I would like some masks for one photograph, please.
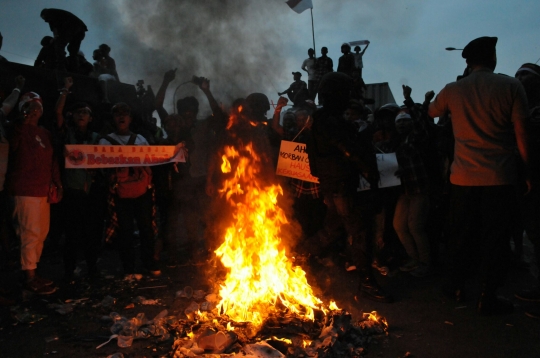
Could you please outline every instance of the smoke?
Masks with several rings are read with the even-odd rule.
[[[172,93],[175,87],[188,80],[194,75],[210,78],[212,91],[217,100],[228,106],[234,98],[245,97],[252,92],[277,92],[273,85],[278,81],[276,77],[286,76],[284,57],[280,48],[285,32],[279,19],[287,7],[284,3],[272,1],[218,0],[213,1],[185,0],[180,1],[172,0],[116,0],[110,3],[98,2],[93,9],[93,19],[103,27],[114,31],[118,48],[113,47],[111,55],[116,59],[121,80],[128,84],[144,78],[146,84],[152,84],[156,93],[165,70],[177,68],[176,79],[170,86],[165,104],[167,108],[172,109]],[[188,95],[197,95],[203,107],[206,103],[196,86],[187,84],[179,89],[177,98]]]

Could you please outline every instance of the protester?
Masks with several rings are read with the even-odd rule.
[[[117,72],[115,60],[109,55],[111,50],[111,48],[106,44],[102,44],[99,46],[99,50],[103,57],[105,61],[105,66],[116,79],[119,83],[119,77]]]
[[[472,71],[468,76],[456,82],[446,85],[429,107],[429,115],[434,118],[450,112],[455,140],[455,156],[451,167],[452,203],[450,218],[452,231],[449,241],[450,270],[445,292],[457,299],[462,299],[465,279],[471,276],[473,262],[480,262],[481,294],[478,303],[478,313],[482,315],[510,313],[514,306],[509,302],[496,297],[496,289],[504,283],[504,276],[508,263],[509,247],[508,236],[511,212],[515,209],[515,196],[514,187],[518,179],[518,161],[513,149],[517,147],[525,169],[526,192],[531,190],[529,151],[527,145],[526,121],[528,116],[527,99],[522,85],[516,79],[492,73],[496,66],[496,37],[480,37],[470,42],[464,49],[462,53]]]
[[[315,81],[314,86],[318,92],[318,87],[321,79],[325,74],[329,72],[333,72],[333,62],[331,58],[327,56],[328,51],[327,47],[321,47],[321,56],[316,59],[315,70]]]
[[[40,17],[49,24],[50,29],[54,35],[53,45],[55,50],[55,64],[54,68],[63,71],[67,70],[65,51],[66,44],[70,57],[70,63],[72,68],[78,68],[78,60],[77,55],[79,51],[81,43],[85,36],[85,32],[88,30],[84,22],[73,14],[67,11],[59,9],[42,9]]]
[[[8,163],[9,143],[7,139],[7,134],[4,125],[8,124],[7,117],[12,110],[16,105],[21,91],[24,86],[25,80],[22,76],[16,76],[15,81],[16,86],[12,91],[10,95],[4,100],[0,109],[0,260],[2,263],[0,268],[5,268],[14,263],[14,259],[10,251],[10,241],[8,229],[10,218],[9,200],[7,190],[4,190],[4,187]],[[2,293],[0,296],[0,305],[14,304],[14,301],[7,298]]]
[[[371,265],[371,258],[372,254],[369,240],[362,240],[358,208],[354,198],[358,185],[359,175],[362,174],[375,189],[379,178],[377,168],[364,161],[355,142],[354,130],[351,123],[346,122],[343,118],[343,113],[349,102],[350,91],[352,87],[352,78],[342,73],[330,73],[325,75],[321,81],[319,89],[319,97],[324,107],[314,113],[314,120],[307,145],[311,174],[319,178],[321,192],[324,196],[324,201],[327,206],[327,219],[325,223],[325,230],[320,232],[311,242],[315,255],[321,252],[326,248],[331,247],[337,238],[336,221],[340,221],[347,231],[349,244],[355,260],[354,264],[358,270],[360,277],[359,293],[363,296],[376,301],[391,302],[393,298],[380,288],[373,275]],[[329,217],[335,219],[330,222]]]
[[[355,61],[355,66],[358,71],[359,71],[359,75],[361,78],[363,77],[362,72],[364,66],[363,65],[363,56],[365,52],[369,46],[370,42],[366,41],[367,43],[363,50],[361,50],[360,46],[355,46],[354,51],[356,52],[353,54]]]
[[[355,63],[355,58],[353,54],[351,54],[350,50],[351,50],[350,46],[348,43],[344,43],[341,47],[341,51],[343,54],[339,59],[338,65],[337,72],[341,72],[346,74],[350,76],[352,76],[355,69],[356,68]]]
[[[163,81],[156,95],[156,109],[161,118],[167,125],[166,129],[168,137],[162,144],[173,144],[184,143],[188,156],[186,162],[167,166],[160,175],[166,175],[170,180],[169,187],[171,191],[169,198],[163,201],[163,205],[160,209],[164,214],[164,240],[169,252],[169,265],[173,266],[177,264],[177,259],[183,262],[188,260],[199,261],[205,259],[208,251],[201,234],[202,230],[205,225],[205,209],[207,205],[207,198],[205,190],[207,182],[207,170],[214,133],[218,133],[224,130],[228,118],[223,112],[214,97],[210,89],[210,81],[203,77],[193,77],[192,82],[198,86],[207,98],[212,110],[212,116],[204,120],[197,120],[199,108],[199,103],[195,97],[191,96],[180,99],[176,103],[178,116],[169,116],[163,105],[166,90],[168,86],[175,78],[175,70],[169,70],[164,75]],[[179,215],[182,215],[187,236],[179,248],[177,244],[180,232],[180,222]],[[177,248],[182,251],[177,253]]]
[[[56,291],[53,282],[36,274],[37,264],[39,263],[45,239],[49,230],[50,216],[50,201],[59,201],[62,197],[63,190],[57,161],[54,156],[51,133],[37,125],[43,113],[42,101],[39,95],[33,92],[28,92],[21,97],[19,108],[22,117],[16,126],[10,139],[10,163],[6,177],[6,188],[9,195],[13,196],[14,204],[13,216],[15,220],[16,230],[21,242],[21,266],[26,278],[25,287],[29,290],[38,294],[50,294]]]
[[[291,178],[288,181],[290,191],[294,198],[293,208],[295,217],[301,225],[304,239],[312,237],[321,229],[326,209],[320,192],[318,183]],[[312,125],[312,119],[311,114],[316,106],[310,107],[306,105],[305,108],[297,109],[294,112],[290,111],[284,118],[284,125],[279,124],[281,111],[288,102],[285,97],[280,97],[276,105],[272,122],[272,127],[279,136],[285,140],[300,143],[306,143],[306,136]]]
[[[540,158],[538,154],[540,150],[540,66],[530,63],[526,63],[521,66],[516,73],[515,77],[520,81],[524,88],[526,93],[529,107],[530,118],[530,124],[528,128],[530,135],[530,141],[531,153],[537,153],[532,157],[531,164],[533,171],[531,177],[536,180],[540,180]],[[528,238],[534,244],[534,253],[537,265],[540,263],[540,192],[537,188],[520,200],[520,209],[519,213],[521,221],[519,227],[524,228]],[[540,283],[537,279],[536,286],[530,289],[518,292],[515,296],[522,300],[540,302]],[[540,312],[531,310],[527,310],[526,314],[531,317],[536,318],[540,318]]]
[[[65,230],[64,261],[65,272],[64,277],[66,282],[70,282],[73,278],[76,267],[79,250],[83,252],[88,269],[88,277],[93,278],[98,277],[97,260],[101,245],[104,215],[102,202],[105,202],[106,198],[94,184],[98,171],[86,169],[66,169],[63,174],[64,196],[62,203],[63,221],[63,226]],[[67,97],[73,84],[73,78],[67,77],[56,104],[56,126],[62,144],[97,144],[99,140],[98,134],[89,130],[88,126],[92,120],[92,111],[88,104],[80,101],[71,106],[71,111],[64,115],[64,109]],[[68,157],[73,154],[65,149],[63,154]]]
[[[400,142],[396,150],[396,155],[399,167],[396,175],[400,178],[402,191],[397,201],[393,223],[396,232],[408,255],[408,261],[399,268],[403,271],[410,272],[412,276],[422,277],[432,273],[429,239],[426,230],[426,223],[429,213],[430,204],[429,197],[429,190],[430,182],[424,158],[428,149],[426,145],[428,139],[428,135],[425,124],[415,110],[414,103],[411,98],[411,88],[403,84],[403,92],[408,109],[401,109],[396,118],[396,129],[399,135]]]
[[[46,68],[50,69],[54,69],[55,63],[55,51],[53,43],[53,37],[49,36],[44,36],[40,43],[42,47],[34,63],[34,67]]]
[[[102,97],[102,102],[109,104],[108,91],[108,82],[117,81],[117,79],[114,74],[115,72],[107,67],[107,61],[100,50],[97,49],[93,51],[93,60],[94,58],[93,70],[90,75],[91,76],[97,78],[99,81]]]
[[[3,43],[3,37],[0,31],[0,50],[1,50]],[[4,62],[8,62],[6,58],[1,55],[0,56],[0,63]]]
[[[154,190],[152,186],[152,170],[148,167],[127,167],[117,168],[110,173],[109,178],[110,187],[109,204],[110,215],[109,220],[109,226],[106,233],[106,239],[110,239],[116,229],[116,245],[119,249],[125,275],[129,276],[137,272],[134,254],[133,231],[134,233],[133,222],[136,221],[140,234],[140,251],[143,267],[153,276],[160,276],[161,272],[154,251],[157,232],[156,212]],[[126,103],[117,103],[111,108],[116,128],[115,132],[108,135],[99,140],[99,144],[108,145],[148,145],[147,141],[140,135],[131,132],[130,125],[132,121],[131,109]]]
[[[304,60],[302,64],[301,69],[308,73],[308,88],[310,99],[314,100],[316,96],[318,83],[316,80],[316,59],[314,56],[315,52],[311,47],[308,51],[308,59]]]
[[[281,96],[286,93],[289,99],[295,106],[301,104],[307,99],[309,99],[309,92],[306,83],[300,79],[302,75],[300,72],[292,72],[294,81],[289,88],[282,92],[278,92],[278,95]]]

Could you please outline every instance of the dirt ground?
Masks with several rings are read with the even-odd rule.
[[[388,319],[389,335],[373,339],[367,350],[367,357],[449,357],[540,357],[540,322],[524,315],[526,309],[540,309],[540,304],[525,303],[513,298],[514,291],[533,285],[534,280],[529,271],[513,269],[510,273],[507,284],[500,294],[511,299],[516,307],[512,315],[493,317],[480,317],[476,314],[474,301],[463,303],[451,302],[440,294],[441,274],[419,279],[397,271],[388,276],[378,276],[380,283],[395,296],[396,302],[391,304],[376,303],[361,298],[354,300],[358,280],[355,271],[347,272],[339,257],[334,257],[333,266],[315,264],[305,268],[310,282],[321,299],[326,302],[333,299],[356,318],[364,312],[376,311]],[[114,341],[96,351],[96,346],[108,340],[110,323],[101,318],[114,311],[129,318],[143,311],[150,319],[166,308],[170,314],[182,317],[189,300],[174,297],[177,291],[188,285],[197,290],[212,291],[216,268],[210,264],[163,269],[163,275],[158,278],[143,277],[140,281],[131,282],[123,281],[119,274],[116,253],[107,251],[102,256],[100,263],[104,277],[95,282],[80,281],[76,284],[63,286],[52,296],[28,297],[16,306],[0,307],[0,357],[104,357],[121,351],[125,357],[164,357],[172,350],[172,340],[161,342],[151,339],[135,341],[131,348],[119,348]],[[49,277],[60,279],[62,271],[61,259],[53,253],[43,258],[42,269]],[[74,306],[73,312],[61,315],[47,305],[82,298],[89,298]],[[137,295],[150,299],[160,299],[159,304],[149,305],[134,304],[134,308],[126,308]],[[3,273],[1,283],[4,288],[16,287],[18,275]],[[113,306],[105,307],[98,305],[108,295],[117,299]],[[13,318],[15,313],[24,318],[25,309],[27,319],[35,323],[22,323]]]

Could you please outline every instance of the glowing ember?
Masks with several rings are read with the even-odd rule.
[[[224,196],[232,208],[233,219],[226,231],[223,244],[215,251],[225,267],[229,269],[226,279],[220,290],[221,302],[217,305],[220,312],[226,314],[234,321],[248,321],[259,327],[268,315],[277,309],[276,305],[280,304],[302,317],[314,320],[314,309],[322,309],[322,301],[315,297],[302,269],[298,266],[294,267],[287,257],[285,250],[281,245],[280,227],[288,222],[284,212],[277,204],[278,195],[283,195],[282,188],[276,185],[265,186],[259,176],[262,168],[261,159],[254,149],[251,143],[241,148],[225,147],[223,157],[222,172],[228,174],[223,186],[219,191],[220,195]]]

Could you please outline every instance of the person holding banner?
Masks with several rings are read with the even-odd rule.
[[[355,53],[353,55],[355,59],[355,65],[357,69],[359,72],[360,77],[362,78],[363,60],[363,56],[365,52],[369,46],[370,42],[368,40],[364,40],[366,45],[362,51],[360,47],[361,46],[357,45],[354,48]]]
[[[65,241],[63,257],[65,273],[64,278],[66,282],[71,282],[77,262],[78,251],[82,249],[88,268],[88,276],[92,278],[97,276],[98,272],[96,266],[100,248],[103,228],[104,204],[107,198],[100,184],[94,183],[97,171],[89,169],[65,169],[63,174],[64,192],[64,197],[61,204],[62,210],[63,226],[65,230]],[[64,109],[67,97],[73,84],[72,77],[66,77],[56,104],[56,128],[62,144],[97,144],[99,140],[99,135],[89,130],[88,126],[92,119],[92,110],[87,103],[79,102],[72,105],[71,110],[64,116]],[[68,155],[67,150],[64,155]]]
[[[319,188],[319,183],[291,177],[289,179],[289,188],[294,197],[294,202],[293,207],[295,216],[301,226],[305,238],[313,237],[322,227],[322,222],[324,221],[325,207]],[[288,112],[284,118],[284,127],[279,124],[281,109],[288,104],[288,100],[284,97],[280,97],[276,105],[272,122],[272,127],[279,136],[285,140],[281,143],[294,142],[296,148],[300,143],[305,145],[307,134],[312,124],[312,119],[311,114],[313,109],[306,106],[306,108],[298,109],[294,113]],[[280,175],[279,170],[280,166],[278,161],[278,167],[277,174]],[[297,151],[303,151],[301,145]],[[283,151],[280,149],[280,160]]]
[[[159,276],[161,273],[155,253],[155,244],[157,233],[156,211],[154,189],[152,185],[152,173],[150,167],[122,167],[110,172],[109,179],[110,186],[109,203],[109,211],[111,215],[106,233],[106,239],[110,239],[117,230],[118,247],[125,275],[129,277],[136,272],[133,242],[133,223],[135,219],[140,233],[141,246],[140,247],[142,264],[152,276]],[[100,139],[99,144],[108,145],[148,145],[147,141],[140,135],[130,132],[130,125],[132,120],[130,107],[125,103],[118,103],[113,106],[112,111],[116,131]]]
[[[356,142],[356,131],[352,123],[345,121],[343,114],[349,103],[352,86],[352,78],[344,73],[327,73],[322,79],[319,88],[319,97],[324,107],[316,111],[313,116],[314,120],[307,143],[307,151],[312,174],[319,178],[321,191],[324,196],[324,201],[327,207],[327,216],[324,229],[311,239],[311,254],[317,255],[331,248],[339,237],[344,226],[347,233],[351,252],[360,276],[359,295],[372,300],[382,302],[392,302],[393,298],[380,287],[376,281],[372,271],[372,252],[370,240],[363,237],[358,204],[355,200],[360,173],[369,181],[374,191],[377,186],[379,179],[377,167],[365,161],[363,154]]]

